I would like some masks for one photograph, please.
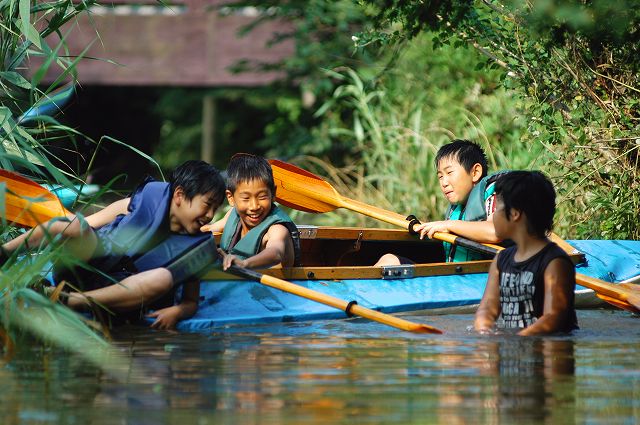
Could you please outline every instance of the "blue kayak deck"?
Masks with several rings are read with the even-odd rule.
[[[483,294],[487,277],[486,273],[420,277],[394,280],[372,279],[328,280],[299,280],[292,283],[348,301],[357,301],[359,305],[387,313],[454,308],[477,305]],[[233,323],[265,323],[345,318],[345,312],[254,282],[238,280],[217,280],[201,282],[201,302],[197,314],[192,318],[178,323],[178,329],[184,331],[201,331]],[[577,268],[577,272],[611,282],[622,282],[640,275],[640,241],[568,241],[586,256],[586,262]],[[577,292],[590,292],[579,286]]]

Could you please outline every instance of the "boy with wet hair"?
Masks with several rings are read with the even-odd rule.
[[[92,269],[73,267],[56,271],[54,278],[57,282],[66,281],[85,292],[70,292],[63,297],[69,307],[79,310],[89,309],[92,301],[118,313],[137,312],[163,297],[169,295],[163,307],[150,315],[156,319],[152,327],[171,328],[181,319],[193,315],[197,309],[199,282],[193,277],[199,273],[194,268],[204,268],[207,259],[203,258],[200,264],[180,262],[178,257],[189,248],[211,239],[210,235],[201,233],[200,228],[211,221],[215,212],[224,200],[224,181],[217,169],[203,161],[187,161],[175,169],[168,183],[148,179],[135,189],[130,197],[115,202],[82,220],[72,216],[65,220],[53,220],[39,226],[4,245],[3,249],[8,252],[40,245],[46,234],[50,238],[57,235],[65,241],[65,248],[70,255],[88,264]],[[173,306],[173,290],[184,283],[182,303]]]
[[[204,229],[222,233],[219,251],[223,258],[222,269],[227,270],[232,263],[245,268],[263,268],[275,266],[288,267],[299,264],[299,234],[295,225],[289,217],[274,204],[276,188],[271,167],[264,158],[248,154],[235,154],[230,161],[227,170],[227,185],[226,196],[231,208],[222,219]]]
[[[440,187],[442,192],[450,204],[445,216],[446,220],[422,223],[415,230],[420,233],[420,238],[431,237],[437,232],[451,233],[480,242],[491,243],[499,242],[491,221],[495,206],[494,187],[496,180],[505,172],[499,172],[489,175],[487,173],[488,167],[485,153],[479,145],[469,140],[456,139],[440,148],[436,155],[435,161]],[[485,256],[467,248],[443,242],[445,250],[446,261],[453,262],[485,259]],[[412,263],[411,260],[398,257],[393,254],[386,254],[374,265],[398,265],[402,263]]]
[[[575,277],[575,267],[568,255],[547,237],[552,228],[555,209],[555,191],[550,181],[539,171],[514,171],[508,173],[496,182],[497,205],[493,221],[496,234],[499,238],[512,240],[516,244],[500,252],[492,263],[485,292],[475,316],[475,329],[481,333],[492,332],[496,323],[499,328],[520,329],[519,335],[537,335],[571,331],[578,328],[574,305]]]

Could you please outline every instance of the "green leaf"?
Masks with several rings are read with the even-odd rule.
[[[19,25],[23,34],[26,38],[28,40],[40,49],[42,49],[42,41],[39,33],[31,23],[31,0],[19,0],[19,9],[20,21]]]
[[[0,78],[1,78],[18,87],[27,89],[31,89],[31,83],[18,73],[14,71],[5,71],[0,73]]]

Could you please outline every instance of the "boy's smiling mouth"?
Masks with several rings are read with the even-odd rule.
[[[246,214],[246,218],[249,219],[247,220],[253,223],[259,223],[261,220],[262,214]]]

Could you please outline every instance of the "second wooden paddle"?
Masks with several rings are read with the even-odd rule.
[[[286,206],[304,211],[318,213],[330,212],[338,208],[345,208],[388,223],[413,231],[414,223],[405,216],[341,196],[331,184],[314,174],[288,163],[277,160],[270,160],[276,186],[276,200]],[[576,278],[577,283],[595,291],[601,298],[617,307],[624,308],[631,311],[640,312],[640,291],[618,285],[577,273]],[[437,232],[433,235],[434,239],[456,244],[488,254],[495,255],[502,247],[495,245],[479,243],[450,233]],[[615,304],[609,300],[616,300]]]

